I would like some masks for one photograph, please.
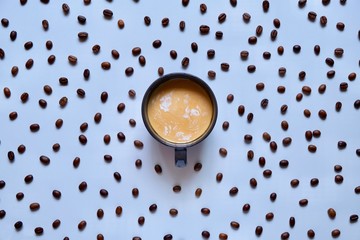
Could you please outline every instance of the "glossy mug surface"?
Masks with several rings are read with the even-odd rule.
[[[189,74],[181,73],[172,73],[164,76],[158,79],[149,87],[144,96],[142,104],[142,115],[144,123],[149,132],[155,139],[164,144],[175,148],[175,161],[176,165],[181,167],[186,165],[186,148],[194,145],[205,139],[211,132],[216,122],[217,116],[217,102],[214,94],[208,85],[199,78]]]

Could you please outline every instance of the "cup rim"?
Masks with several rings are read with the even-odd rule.
[[[164,145],[176,148],[184,148],[193,146],[199,143],[205,139],[211,132],[216,124],[218,112],[218,107],[215,95],[210,87],[203,80],[196,76],[188,73],[177,72],[171,73],[164,75],[160,77],[150,84],[145,93],[143,97],[141,108],[142,118],[145,126],[151,136]],[[148,100],[155,89],[162,84],[170,80],[179,79],[190,80],[194,82],[204,89],[209,96],[212,103],[213,111],[211,122],[205,132],[199,137],[189,142],[183,143],[177,143],[169,141],[165,139],[158,135],[152,127],[148,118],[147,113]]]

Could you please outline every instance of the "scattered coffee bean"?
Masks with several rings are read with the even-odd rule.
[[[350,81],[354,81],[356,78],[356,73],[354,72],[350,73],[348,76],[348,80]]]
[[[174,208],[172,208],[169,210],[169,214],[173,217],[174,217],[178,215],[178,210]]]
[[[331,234],[333,238],[338,238],[340,236],[341,232],[339,229],[336,229],[332,230]]]
[[[343,176],[338,174],[338,176],[337,174],[334,178],[335,183],[339,184],[343,183],[344,179]]]
[[[18,116],[18,113],[15,111],[11,112],[9,114],[9,119],[12,121],[16,120]]]
[[[220,13],[218,17],[218,22],[221,23],[225,22],[226,18],[226,14],[224,13]]]
[[[119,19],[117,23],[119,28],[122,29],[124,28],[125,24],[124,20],[120,19]]]
[[[254,73],[256,70],[256,66],[254,65],[250,65],[247,67],[247,71],[250,73]]]
[[[327,17],[325,16],[321,16],[320,19],[320,25],[323,27],[325,27],[327,23]]]
[[[343,31],[345,27],[345,24],[343,22],[339,22],[336,24],[336,28],[340,31]]]
[[[87,222],[84,220],[83,220],[79,222],[78,224],[78,228],[81,232],[82,231],[86,228]]]
[[[273,220],[274,216],[275,215],[271,212],[270,212],[266,214],[265,217],[266,220],[269,221]]]
[[[77,19],[80,24],[84,25],[86,22],[86,17],[81,15],[78,15]]]
[[[55,60],[56,60],[56,56],[54,55],[50,55],[48,58],[48,62],[50,65],[54,64]]]
[[[319,84],[318,91],[321,95],[322,94],[326,91],[326,84],[321,84],[320,86]]]
[[[271,141],[269,145],[272,152],[275,152],[277,149],[277,143],[275,141]]]
[[[221,31],[216,31],[215,34],[216,39],[221,40],[223,37],[223,32]]]
[[[16,77],[19,71],[19,68],[17,66],[13,66],[11,69],[11,73],[13,77]]]
[[[144,22],[146,26],[149,26],[151,23],[151,18],[149,16],[145,16],[144,18]]]
[[[267,169],[263,171],[263,176],[266,178],[270,178],[272,174],[272,171],[269,169]]]
[[[221,63],[221,70],[226,71],[228,71],[230,67],[231,66],[227,63]]]
[[[238,191],[238,188],[236,187],[232,187],[229,191],[229,195],[232,196],[233,196],[237,195]]]
[[[354,223],[358,221],[359,217],[357,214],[354,214],[350,215],[349,219],[350,223]]]
[[[206,13],[207,9],[207,5],[205,3],[201,3],[199,7],[200,7],[200,11],[202,14]]]
[[[321,109],[320,111],[319,109],[318,115],[320,119],[325,120],[327,116],[327,114],[325,110]]]
[[[57,129],[60,129],[61,128],[63,124],[63,120],[62,119],[58,119],[55,121],[55,125]]]
[[[303,86],[302,89],[302,93],[305,95],[309,96],[310,95],[312,90],[311,87],[307,86]]]
[[[277,49],[277,51],[279,55],[283,55],[284,51],[284,47],[283,46],[279,46]]]
[[[216,177],[216,181],[219,182],[221,182],[223,178],[223,174],[221,173],[217,173]]]
[[[18,231],[22,229],[21,228],[23,227],[23,222],[22,221],[18,221],[14,224],[14,228]]]
[[[339,147],[337,148],[341,150],[346,148],[347,144],[345,141],[338,141],[337,146]]]
[[[188,5],[190,1],[191,0],[182,0],[182,4],[184,7],[188,6]]]
[[[219,150],[219,154],[223,157],[226,157],[227,156],[227,152],[226,148],[221,147]]]
[[[257,37],[255,36],[250,36],[248,39],[248,43],[252,45],[255,45],[257,42]]]
[[[53,46],[53,44],[51,40],[47,40],[49,41],[46,41],[45,45],[47,49],[47,50],[51,50]]]
[[[315,45],[314,47],[314,51],[315,55],[319,55],[320,53],[320,51],[321,49],[319,45]]]
[[[344,92],[347,91],[348,87],[348,83],[344,82],[343,82],[339,84],[339,87],[340,91]]]
[[[98,112],[94,115],[94,122],[98,124],[98,122],[99,124],[102,118],[102,114]]]
[[[162,44],[161,40],[157,39],[158,40],[154,40],[152,44],[154,48],[160,48]]]
[[[8,27],[9,23],[9,20],[6,18],[2,18],[1,21],[1,23],[4,28]]]
[[[267,51],[263,52],[263,57],[265,60],[269,60],[271,57],[271,53]]]
[[[50,158],[44,155],[41,155],[39,158],[40,162],[44,165],[46,166],[50,164]]]
[[[177,54],[176,50],[171,50],[169,53],[171,58],[175,60],[177,58]]]
[[[209,215],[211,211],[210,210],[209,208],[202,208],[201,211],[202,214],[207,216],[208,215]]]
[[[25,42],[24,46],[25,50],[30,50],[33,46],[33,42],[32,41],[29,41]]]
[[[32,211],[36,211],[40,209],[40,204],[36,202],[32,203],[29,205],[30,210]]]
[[[62,7],[63,13],[66,15],[68,15],[70,11],[70,8],[68,4],[64,3],[63,2]]]
[[[308,12],[308,19],[313,22],[316,20],[317,15],[318,14],[313,11],[309,11],[311,12]]]
[[[166,18],[163,18],[161,22],[163,27],[167,27],[168,26],[170,21],[169,18],[165,17]]]
[[[240,225],[237,221],[231,221],[230,224],[231,227],[236,230],[239,229]]]
[[[197,188],[195,191],[195,195],[198,199],[200,197],[202,193],[202,189],[201,188]]]
[[[197,172],[201,170],[202,166],[203,165],[199,162],[197,163],[195,163],[194,167],[194,171],[196,171]]]
[[[201,234],[203,238],[208,239],[210,238],[210,232],[209,232],[205,230],[204,231],[203,230]],[[237,0],[232,0],[235,1]]]
[[[79,142],[83,145],[86,145],[87,143],[87,137],[85,135],[81,134],[80,136],[79,134],[78,140],[79,138]]]
[[[262,5],[263,10],[264,12],[268,12],[270,6],[270,2],[267,0],[263,0]]]
[[[271,31],[270,36],[271,40],[274,41],[275,41],[277,37],[278,31],[274,29],[274,30]]]
[[[286,240],[290,238],[290,233],[288,232],[283,232],[280,237],[281,237],[282,240]]]
[[[107,70],[109,70],[111,67],[111,63],[106,61],[104,62],[102,62],[101,65],[102,69]]]
[[[302,207],[304,207],[308,205],[308,200],[306,199],[303,199],[299,200],[299,205]]]
[[[138,140],[134,140],[134,146],[139,149],[142,149],[144,145],[142,141]]]
[[[246,12],[241,16],[243,17],[243,21],[246,23],[248,23],[250,21],[251,17],[252,16],[248,13]]]
[[[335,70],[330,70],[327,72],[327,76],[330,80],[331,79],[335,76],[336,71],[335,73]]]
[[[278,73],[280,77],[281,77],[285,76],[286,72],[286,68],[285,67],[281,67],[278,69]]]
[[[64,77],[60,77],[59,80],[58,79],[60,85],[63,86],[67,86],[69,81],[68,82],[68,78]]]
[[[109,194],[107,190],[105,189],[100,189],[99,193],[101,197],[105,198],[108,197],[108,193]]]
[[[10,37],[11,41],[15,41],[17,37],[17,32],[13,30],[13,31],[10,32]]]
[[[249,150],[247,153],[247,157],[249,161],[253,160],[254,156],[254,154],[253,150]]]
[[[59,199],[60,199],[62,194],[61,193],[59,190],[53,190],[52,193],[53,197],[58,200]]]
[[[12,151],[8,151],[7,155],[10,162],[13,162],[15,159],[15,153]]]
[[[225,233],[220,233],[219,235],[219,239],[222,240],[227,240],[228,239],[228,235]]]
[[[159,67],[158,70],[158,74],[159,76],[163,76],[164,72],[164,68],[163,67]]]
[[[184,31],[185,27],[185,21],[180,21],[179,23],[179,27],[180,31]]]
[[[358,99],[354,101],[354,105],[353,103],[355,109],[359,109],[360,107],[360,99]]]
[[[95,44],[92,48],[92,51],[95,55],[99,53],[101,49],[101,46],[99,44]]]
[[[88,69],[84,69],[83,74],[84,79],[88,80],[90,76],[90,70]]]
[[[296,53],[300,53],[301,49],[301,46],[299,45],[294,45],[293,48],[293,52]]]
[[[259,156],[258,162],[260,167],[264,167],[266,165],[266,161],[265,157],[261,156],[260,158]]]
[[[117,135],[117,137],[120,142],[124,142],[126,139],[125,134],[122,132],[118,132]]]
[[[257,226],[255,229],[255,233],[257,237],[258,235],[258,237],[262,235],[263,229],[263,227],[261,226]]]
[[[240,57],[242,60],[246,60],[248,58],[249,54],[249,52],[245,50],[244,50],[240,52]]]
[[[209,59],[213,59],[215,56],[215,50],[213,49],[209,49],[207,52],[207,56]]]
[[[289,161],[285,159],[279,161],[279,166],[282,168],[287,168],[289,164]]]
[[[121,174],[118,172],[114,172],[113,175],[114,179],[118,182],[120,182],[122,177],[121,178]]]
[[[344,50],[341,48],[335,48],[334,53],[335,56],[339,58],[343,56]]]
[[[173,187],[173,191],[176,193],[180,192],[181,190],[181,186],[180,185],[176,185]]]
[[[327,211],[327,213],[329,217],[329,218],[334,219],[336,216],[336,212],[333,208],[329,208]]]
[[[311,113],[309,109],[304,109],[304,113],[303,111],[305,117],[309,118],[311,115]]]
[[[48,20],[44,19],[46,20],[42,20],[42,26],[45,31],[47,31],[49,27],[49,23]]]
[[[80,88],[78,89],[77,90],[77,94],[80,98],[84,98],[86,93],[84,92],[86,91]]]
[[[304,71],[300,71],[298,75],[299,76],[299,80],[301,80],[301,81],[305,79],[306,75],[306,72]]]
[[[78,35],[78,37],[80,41],[84,41],[87,40],[88,36],[88,33],[86,32],[79,32]]]
[[[34,230],[35,234],[38,235],[42,235],[44,233],[44,229],[41,227],[36,227]]]
[[[27,60],[25,64],[26,69],[31,69],[33,67],[34,61],[34,60],[30,58],[30,59]]]
[[[199,31],[201,35],[205,35],[209,33],[210,31],[210,27],[207,25],[200,25],[199,30]]]
[[[249,114],[248,112],[247,118],[247,122],[250,123],[251,123],[254,117],[254,114],[250,112]]]
[[[26,184],[30,184],[33,180],[34,178],[32,174],[29,174],[24,177],[24,181]]]
[[[104,9],[103,12],[104,18],[109,19],[111,19],[113,16],[113,12],[109,9]]]
[[[251,178],[249,181],[250,185],[252,188],[256,188],[257,186],[257,180],[255,178]]]
[[[111,139],[111,138],[109,134],[105,134],[103,138],[104,143],[107,145],[110,143]]]

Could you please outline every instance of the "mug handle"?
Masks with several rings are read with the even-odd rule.
[[[185,167],[187,163],[187,149],[185,148],[175,148],[175,165],[178,167]]]

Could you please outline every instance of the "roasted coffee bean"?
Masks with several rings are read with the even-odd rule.
[[[342,166],[340,165],[335,165],[334,167],[334,171],[338,173],[342,171]]]
[[[247,118],[247,122],[250,123],[253,121],[254,115],[254,114],[250,112],[249,114],[248,112]]]
[[[32,211],[36,211],[40,209],[40,204],[36,202],[32,203],[29,205],[30,210]]]
[[[339,229],[336,229],[332,230],[331,234],[333,238],[338,238],[340,236],[341,232]]]
[[[299,76],[299,80],[304,80],[306,76],[306,72],[304,71],[300,71],[298,75]]]
[[[154,48],[159,48],[162,44],[161,40],[157,39],[158,40],[154,40],[152,44]]]
[[[106,61],[104,62],[102,62],[101,65],[102,69],[107,70],[109,70],[111,67],[111,63]]]
[[[320,25],[323,27],[325,27],[327,23],[327,17],[325,16],[321,16],[320,19]]]
[[[122,214],[123,208],[121,206],[117,206],[115,209],[115,213],[118,217],[119,216]]]
[[[39,158],[40,162],[44,165],[46,166],[50,164],[50,158],[44,155],[41,155]]]
[[[157,204],[153,203],[155,204],[151,204],[149,207],[149,211],[152,213],[156,212],[157,208]]]
[[[271,151],[275,152],[277,149],[277,143],[275,141],[271,141],[269,145],[271,150]]]
[[[182,5],[185,7],[189,4],[190,0],[182,0]]]
[[[294,217],[290,217],[289,220],[289,225],[292,229],[295,225],[295,218]]]
[[[61,192],[58,190],[53,190],[52,193],[53,197],[58,200],[59,199],[61,198]]]
[[[159,67],[157,72],[158,72],[159,77],[160,76],[163,76],[164,72],[164,68],[163,67]]]
[[[309,109],[304,109],[304,113],[303,111],[305,117],[309,118],[311,115],[311,113]]]
[[[242,60],[246,60],[248,58],[249,54],[249,52],[245,50],[244,50],[240,52],[240,57]]]
[[[210,27],[207,25],[200,25],[199,30],[199,31],[201,35],[205,35],[209,33],[210,31]]]
[[[344,82],[343,82],[339,84],[339,87],[340,91],[344,91],[342,92],[347,91],[348,87],[348,83]]]
[[[219,154],[223,157],[226,157],[227,156],[227,152],[226,148],[221,147],[219,150]]]
[[[354,101],[354,105],[353,103],[355,109],[359,109],[360,107],[360,99],[358,99]]]
[[[334,71],[336,70],[331,70],[327,72],[327,77],[330,79],[334,77],[336,72]]]
[[[245,106],[243,105],[239,105],[238,108],[238,113],[240,116],[244,116],[243,115],[245,111]]]
[[[251,150],[250,149],[247,153],[247,157],[250,162],[254,157],[254,152]],[[249,141],[251,137],[252,140],[252,136],[250,135],[246,137],[245,138],[246,135],[244,136],[244,140],[246,138],[250,138],[247,140]]]
[[[307,141],[310,141],[312,139],[313,135],[313,134],[310,130],[306,130],[308,131],[305,131],[305,137]]]
[[[207,5],[205,3],[201,3],[199,7],[200,8],[200,12],[203,14],[206,13],[207,9]]]
[[[228,71],[230,67],[231,66],[227,63],[221,63],[220,66],[221,66],[221,70],[226,71]]]
[[[221,173],[217,173],[216,177],[216,181],[219,182],[221,182],[223,178],[223,174]]]
[[[179,23],[179,27],[180,31],[184,31],[185,27],[185,21],[180,21]]]
[[[55,125],[57,129],[60,129],[61,128],[63,124],[63,120],[62,119],[58,119],[55,121]]]
[[[255,178],[251,178],[249,181],[249,183],[252,188],[256,188],[257,186],[257,180]]]
[[[316,146],[311,144],[312,145],[308,145],[308,151],[312,153],[315,153],[317,149],[317,147]]]
[[[257,237],[258,235],[258,237],[262,235],[263,229],[263,227],[261,226],[257,226],[255,229],[255,233]]]
[[[298,179],[292,179],[290,182],[291,187],[295,188],[298,187],[298,186],[300,182]]]
[[[314,230],[310,229],[307,231],[307,236],[311,239],[313,239],[315,237],[315,233]]]
[[[176,193],[180,192],[181,190],[181,186],[180,185],[176,185],[173,187],[173,191]]]
[[[327,213],[329,217],[329,218],[334,219],[336,216],[336,212],[333,208],[329,208],[327,211]]]
[[[209,49],[207,52],[207,56],[209,59],[213,59],[215,55],[215,50],[213,49]]]
[[[267,142],[270,142],[271,138],[270,134],[268,132],[264,132],[262,135],[263,139]]]
[[[34,178],[32,174],[29,174],[24,177],[24,181],[26,184],[30,184],[33,180]]]
[[[117,107],[118,112],[121,113],[125,110],[125,106],[127,106],[123,103],[119,103]],[[129,95],[130,97],[130,92],[128,93]]]
[[[197,162],[194,166],[194,171],[198,172],[199,171],[201,170],[202,166],[202,164],[198,162],[198,164]]]
[[[270,212],[266,214],[265,217],[266,220],[269,221],[273,220],[274,216],[275,215],[271,212]]]
[[[88,69],[84,69],[83,74],[84,79],[87,79],[85,80],[89,79],[90,75],[90,70]]]
[[[18,116],[18,113],[15,111],[11,112],[9,114],[9,119],[12,121],[16,120]]]
[[[329,4],[330,2],[330,0],[322,0],[322,4],[325,6]]]
[[[101,101],[102,103],[106,103],[106,102],[108,98],[108,93],[105,91],[103,91],[100,96]]]
[[[264,100],[263,98],[260,104],[260,106],[264,109],[266,109],[268,105],[269,100],[265,98]]]
[[[284,67],[280,67],[278,70],[279,77],[280,76],[282,77],[285,76],[286,72],[286,68]]]
[[[263,58],[267,60],[271,58],[271,53],[267,51],[266,51],[264,52],[263,53]]]
[[[264,167],[266,164],[266,159],[263,157],[259,157],[258,162],[260,167]]]
[[[167,27],[170,21],[169,18],[165,17],[166,18],[163,18],[161,22],[163,27]]]
[[[79,32],[78,35],[78,37],[80,41],[84,41],[87,40],[88,36],[88,33],[86,32]]]
[[[66,106],[68,102],[68,98],[64,96],[65,97],[60,98],[59,103],[60,107],[62,108],[66,107]]]
[[[313,130],[313,132],[312,133],[315,138],[319,138],[321,135],[321,131],[319,130]]]
[[[124,142],[126,139],[126,138],[123,132],[118,132],[117,137],[120,142]]]
[[[335,176],[334,179],[335,183],[340,184],[344,181],[344,179],[342,175],[339,174]]]
[[[81,232],[82,231],[86,228],[87,222],[84,220],[83,220],[79,222],[78,224],[78,228]]]
[[[216,39],[221,40],[223,37],[223,32],[221,31],[216,31],[215,34]]]
[[[22,144],[20,144],[17,149],[17,150],[19,154],[23,154],[26,150],[26,146]]]
[[[146,60],[144,56],[142,55],[141,54],[138,58],[139,63],[141,66],[145,66],[146,62]]]
[[[48,50],[51,50],[53,46],[53,44],[51,40],[47,40],[49,41],[46,41],[45,45]]]
[[[250,73],[254,73],[256,70],[256,66],[254,65],[250,65],[247,67],[247,71]]]
[[[288,130],[289,125],[287,121],[283,120],[281,123],[281,128],[286,131],[287,130]]]
[[[110,143],[111,139],[111,138],[109,134],[105,134],[103,138],[104,143],[107,145]]]
[[[279,46],[277,49],[277,51],[279,55],[283,55],[284,51],[284,47],[283,46]]]
[[[38,235],[42,235],[44,233],[44,229],[41,227],[36,227],[34,230],[35,234]]]
[[[114,172],[113,175],[114,179],[118,182],[120,182],[122,177],[121,178],[121,174],[118,172]]]
[[[68,4],[64,3],[63,2],[62,7],[63,12],[65,15],[69,14],[70,10],[70,8]]]
[[[139,149],[142,149],[144,145],[142,141],[138,140],[134,140],[134,146]]]
[[[195,196],[199,198],[200,197],[202,193],[202,189],[201,188],[197,188],[195,191]]]
[[[278,32],[278,31],[274,29],[274,30],[271,31],[270,36],[270,37],[272,41],[276,40]]]
[[[268,12],[270,6],[270,2],[267,0],[263,0],[262,5],[263,10],[264,12]]]
[[[250,36],[248,39],[248,43],[252,45],[255,45],[257,42],[257,37],[255,36]]]
[[[308,205],[308,200],[306,199],[303,199],[299,200],[299,205],[302,207],[304,207]]]
[[[15,159],[15,153],[12,151],[8,151],[7,155],[10,162],[13,162]]]
[[[274,18],[276,19],[273,19],[273,24],[275,28],[280,28],[281,23],[279,19],[278,18]]]
[[[242,16],[244,22],[247,23],[250,21],[251,17],[251,15],[249,13],[245,12]]]
[[[78,15],[77,19],[80,24],[84,25],[86,22],[86,17],[81,15]]]
[[[235,196],[238,192],[238,188],[236,187],[232,187],[229,191],[229,195],[231,196]]]
[[[77,94],[80,98],[84,98],[86,94],[85,92],[86,91],[80,88],[78,89],[77,90]]]
[[[354,214],[350,215],[349,219],[350,223],[354,223],[358,221],[359,217],[357,214]]]
[[[9,20],[6,18],[2,18],[1,21],[2,26],[6,28],[6,26],[7,28],[9,24]]]
[[[311,87],[307,86],[303,86],[302,88],[302,92],[303,94],[308,96],[309,95],[311,94]]]
[[[345,141],[338,141],[337,146],[339,147],[337,148],[341,150],[346,148],[347,144]]]
[[[108,9],[104,9],[103,12],[104,18],[109,19],[111,19],[113,17],[113,13],[112,10]]]
[[[119,28],[122,29],[124,28],[125,24],[124,20],[120,19],[119,19],[117,23]]]
[[[13,30],[13,31],[10,32],[10,37],[11,41],[15,41],[17,37],[17,32]]]
[[[313,22],[316,20],[317,14],[317,13],[313,11],[309,11],[311,12],[308,12],[308,19]]]
[[[49,27],[49,23],[48,20],[44,19],[46,20],[42,20],[42,26],[45,31],[47,31]]]
[[[98,114],[97,112],[94,116],[94,122],[96,123],[100,123],[100,122],[102,118],[102,114],[98,112]]]
[[[84,192],[87,188],[87,183],[84,181],[80,183],[78,187],[81,192]]]
[[[278,86],[277,91],[277,92],[281,94],[285,93],[286,89],[285,86]]]
[[[220,233],[219,235],[219,239],[222,240],[227,240],[228,239],[228,235],[225,233]]]
[[[286,240],[290,238],[290,233],[288,232],[283,232],[280,236],[282,240]]]
[[[68,78],[64,77],[60,77],[59,80],[58,79],[60,85],[63,86],[67,86],[68,84]]]
[[[279,161],[279,166],[282,168],[287,168],[289,164],[289,161],[285,159]]]
[[[210,210],[209,208],[202,208],[201,211],[202,214],[205,215],[209,215],[211,211]]]
[[[356,73],[354,72],[350,73],[348,76],[348,80],[350,81],[354,81],[356,78]]]
[[[210,238],[210,232],[206,231],[205,229],[204,232],[203,230],[201,234],[203,238],[208,239]],[[237,0],[233,0],[231,1],[235,1]]]
[[[256,89],[257,91],[261,91],[264,90],[265,86],[266,85],[262,82],[260,82],[256,84]]]
[[[301,49],[301,46],[299,45],[294,45],[293,48],[293,52],[296,53],[300,53]]]
[[[11,69],[11,73],[13,77],[16,77],[19,71],[19,68],[17,66],[13,66]]]
[[[244,213],[248,213],[249,212],[251,207],[250,204],[246,203],[245,203],[242,208],[242,210]]]
[[[320,53],[320,51],[321,49],[319,45],[315,45],[314,47],[314,51],[315,55],[319,55]]]
[[[232,94],[228,94],[227,97],[227,102],[231,103],[231,101],[232,103],[234,99],[234,95]]]
[[[51,65],[55,62],[56,58],[56,56],[54,55],[50,55],[48,58],[48,63]]]
[[[0,59],[4,59],[5,55],[5,51],[1,48],[0,49]]]
[[[269,169],[267,169],[263,171],[263,176],[266,178],[270,178],[272,174],[272,171]]]
[[[141,216],[138,218],[138,223],[140,226],[144,225],[145,221],[145,217]]]
[[[176,50],[171,50],[169,53],[171,58],[175,60],[177,58],[177,54]]]
[[[326,91],[326,84],[321,84],[320,86],[319,84],[318,91],[321,95],[322,94]]]
[[[149,16],[145,16],[144,18],[144,22],[146,26],[149,26],[151,23],[151,18]]]
[[[231,221],[230,224],[231,227],[236,230],[239,229],[240,225],[237,221]]]
[[[343,31],[345,27],[345,24],[343,22],[339,22],[336,24],[336,28],[340,31]]]
[[[325,120],[327,116],[327,114],[325,110],[321,109],[320,111],[319,109],[318,115],[320,119]]]
[[[192,42],[191,44],[191,48],[194,53],[198,51],[198,46],[196,42]]]
[[[178,210],[174,208],[172,208],[169,210],[169,214],[173,217],[174,217],[178,214]]]
[[[181,64],[183,68],[187,68],[189,64],[190,60],[188,57],[184,57],[181,62]]]
[[[360,149],[356,149],[355,153],[356,151],[356,155],[360,157]]]
[[[26,69],[31,69],[33,67],[34,61],[34,60],[30,58],[30,59],[27,60],[25,64]]]
[[[33,42],[31,41],[27,41],[24,45],[25,50],[30,50],[33,46]]]
[[[79,138],[79,142],[83,145],[86,145],[87,143],[87,137],[85,135],[81,134],[80,136],[79,134],[78,140]]]
[[[140,55],[141,51],[141,48],[139,47],[135,47],[133,48],[132,49],[132,54],[133,56],[137,56]]]
[[[29,127],[31,132],[36,132],[40,130],[40,125],[36,123],[32,124],[31,123],[30,127]]]
[[[344,51],[343,48],[335,48],[334,53],[335,56],[339,58],[343,56]]]
[[[284,114],[287,112],[288,106],[285,104],[280,107],[280,111],[283,115]]]
[[[18,221],[14,224],[14,228],[18,231],[19,229],[20,231],[23,226],[23,222],[22,221]]]
[[[6,211],[4,210],[0,210],[0,219],[3,219],[6,215]]]
[[[100,189],[99,193],[101,197],[105,197],[104,198],[108,197],[108,193],[109,194],[107,190],[105,189]]]
[[[74,168],[78,168],[80,164],[81,159],[79,157],[75,157],[73,161],[73,166]]]
[[[345,5],[347,0],[340,0],[340,4],[343,5]]]
[[[224,13],[220,13],[218,17],[218,22],[221,23],[225,22],[226,18],[226,14]]]
[[[102,47],[98,44],[96,44],[92,47],[92,51],[94,54],[98,54],[100,52],[101,48]]]

